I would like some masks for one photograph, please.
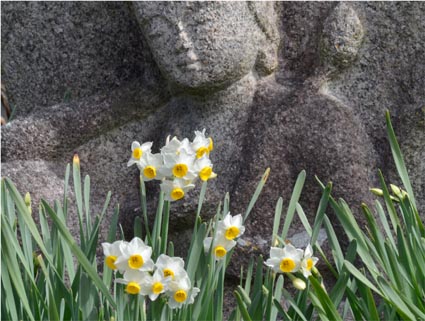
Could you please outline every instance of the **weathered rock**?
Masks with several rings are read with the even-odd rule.
[[[107,92],[146,75],[145,79],[155,80],[149,51],[144,49],[137,24],[127,3],[113,2],[101,3],[89,2],[82,3],[72,2],[1,2],[2,83],[6,86],[11,102],[16,109],[16,116],[26,116],[31,111],[38,112],[41,107],[47,107],[61,103]]]
[[[84,37],[77,43],[74,35],[86,32],[85,25],[63,28],[63,34],[49,32],[60,21],[67,21],[63,4],[2,4],[2,43],[7,41],[9,48],[2,45],[4,52],[23,51],[20,55],[7,54],[2,64],[11,95],[26,105],[17,119],[2,128],[2,151],[3,175],[12,176],[25,191],[30,191],[36,201],[40,196],[51,198],[50,189],[59,189],[65,164],[76,150],[80,155],[83,171],[92,177],[94,212],[99,212],[108,189],[113,191],[113,203],[121,202],[121,222],[130,234],[134,216],[138,214],[138,169],[126,167],[132,140],[154,141],[155,150],[162,146],[168,134],[192,137],[193,130],[205,128],[213,136],[216,148],[211,157],[219,177],[210,183],[203,216],[213,215],[219,202],[229,190],[232,214],[236,214],[246,207],[260,177],[266,167],[271,167],[270,179],[248,223],[247,242],[239,251],[248,255],[254,251],[248,247],[254,242],[270,242],[274,206],[279,196],[283,196],[286,206],[297,174],[303,169],[307,170],[308,178],[301,202],[309,218],[313,219],[320,194],[314,175],[325,181],[334,181],[334,195],[344,197],[354,209],[364,200],[371,201],[368,188],[376,183],[376,168],[381,168],[394,179],[394,170],[385,132],[384,109],[390,109],[417,195],[420,211],[424,213],[424,143],[425,5],[421,3],[305,3],[285,2],[277,4],[275,17],[271,3],[216,2],[212,3],[170,3],[145,2],[135,4],[130,11],[125,3],[99,4],[71,4],[75,10],[99,9],[94,18],[79,17],[79,21],[109,21],[120,26],[106,36],[99,30],[95,37]],[[11,40],[24,38],[21,43],[29,42],[33,32],[61,48],[60,44],[72,44],[77,48],[69,58],[71,67],[87,64],[87,71],[71,73],[69,79],[81,78],[81,89],[76,97],[86,97],[100,91],[106,93],[47,108],[61,100],[63,90],[50,82],[38,88],[21,81],[27,73],[67,76],[60,55],[53,56],[51,69],[44,63],[34,64],[33,56],[49,56],[45,47],[20,48]],[[172,205],[172,224],[176,238],[191,226],[196,201],[189,197]],[[40,162],[39,171],[52,178],[51,188],[40,189],[39,184],[24,177],[32,170],[34,159]],[[111,48],[98,57],[78,55],[116,42],[115,46],[127,49],[117,54]],[[107,80],[97,74],[101,57],[107,59]],[[22,65],[22,77],[13,79],[11,71],[16,64]],[[28,24],[34,31],[25,33],[22,17],[39,22]],[[114,73],[115,65],[127,58],[123,73]],[[295,222],[289,236],[302,232],[301,223]],[[150,200],[158,186],[150,182],[148,188]],[[151,63],[151,53],[161,72]],[[121,88],[108,92],[116,83]],[[54,13],[54,20],[43,19]],[[22,25],[13,30],[13,23]]]

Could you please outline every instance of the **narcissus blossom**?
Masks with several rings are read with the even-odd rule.
[[[270,258],[264,264],[270,267],[277,273],[282,273],[297,272],[300,268],[302,258],[304,253],[301,249],[296,249],[292,244],[288,244],[283,248],[271,247],[270,254]]]
[[[152,252],[152,247],[148,246],[139,238],[135,236],[130,243],[120,243],[121,256],[119,256],[115,262],[115,266],[121,271],[124,270],[126,271],[131,270],[148,271],[152,271],[154,267],[154,264],[151,258]]]
[[[146,278],[147,277],[149,276],[148,272],[144,272],[137,270],[126,270],[128,271],[124,272],[123,278],[119,278],[114,281],[122,284],[126,284],[126,288],[125,290],[127,293],[135,295],[136,294],[142,294],[141,292],[142,288],[142,284]]]
[[[156,268],[161,271],[164,275],[166,277],[171,277],[172,281],[183,277],[186,277],[187,273],[184,269],[184,262],[182,258],[178,257],[171,257],[164,254],[161,254],[158,258],[155,264]]]
[[[210,151],[214,150],[213,149],[213,143],[212,138],[208,137],[208,139],[205,134],[205,130],[204,128],[202,132],[198,131],[195,131],[195,137],[192,143],[191,142],[191,146],[193,150],[196,154],[196,158],[200,159],[201,158],[205,155],[209,155]]]
[[[195,187],[195,185],[189,182],[182,179],[175,179],[173,180],[165,180],[160,184],[161,189],[164,193],[164,199],[168,201],[176,201],[183,198],[188,190],[189,190]]]
[[[149,181],[154,179],[159,180],[163,179],[165,177],[162,175],[163,159],[162,154],[153,154],[149,152],[143,153],[143,155],[139,163],[138,162],[138,167],[142,176],[144,181]]]
[[[185,277],[169,283],[169,291],[167,291],[168,303],[169,307],[173,309],[177,308],[181,308],[185,304],[192,304],[200,289],[195,287],[192,288],[189,277]]]
[[[245,229],[246,228],[242,225],[243,221],[242,215],[239,214],[235,216],[231,216],[229,212],[224,218],[222,221],[218,221],[217,226],[217,231],[218,233],[222,233],[227,240],[232,240],[240,236],[244,233]]]
[[[174,153],[162,153],[164,164],[162,168],[162,172],[164,176],[168,177],[172,177],[179,178],[187,180],[191,180],[195,179],[197,175],[194,171],[193,165],[194,165],[195,156],[190,154],[189,152],[182,148],[178,154]]]
[[[151,150],[152,142],[147,142],[140,145],[140,143],[136,141],[134,141],[131,146],[132,154],[130,159],[128,162],[127,166],[131,166],[131,165],[139,163],[144,153],[152,151]]]
[[[227,253],[236,245],[236,241],[227,239],[222,233],[218,233],[213,237],[209,237],[205,238],[203,244],[205,253],[207,253],[211,250],[212,255],[213,255],[216,260],[221,260],[225,258]]]
[[[203,181],[207,181],[209,179],[214,178],[218,175],[217,174],[213,172],[213,166],[211,160],[207,157],[209,156],[205,155],[195,161],[193,167],[194,172],[198,173],[199,178]]]
[[[156,270],[153,275],[148,274],[141,282],[141,289],[140,293],[144,295],[148,295],[151,301],[155,301],[159,295],[167,291],[171,281],[171,277],[165,277],[161,270]]]
[[[301,263],[301,267],[303,275],[307,278],[312,274],[311,271],[312,269],[318,261],[318,257],[313,257],[313,250],[310,244],[306,247],[306,248],[304,252],[304,256]]]
[[[118,257],[122,255],[121,248],[120,250],[120,246],[124,241],[119,240],[121,241],[115,241],[113,244],[105,242],[101,244],[102,246],[105,257],[105,263],[109,268],[113,270],[117,270],[118,269],[115,263]]]

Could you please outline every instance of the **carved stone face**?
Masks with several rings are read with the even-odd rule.
[[[223,88],[247,75],[254,67],[258,51],[259,42],[264,36],[255,21],[254,16],[245,2],[211,2],[133,2],[143,33],[146,38],[155,59],[162,73],[172,85],[188,90],[201,92],[207,90]]]

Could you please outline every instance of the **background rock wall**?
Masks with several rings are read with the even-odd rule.
[[[137,170],[125,168],[131,140],[145,141],[150,139],[162,142],[164,138],[150,134],[155,121],[150,115],[169,99],[169,93],[141,33],[130,3],[124,2],[1,2],[2,26],[2,82],[16,111],[16,119],[2,129],[2,175],[11,176],[23,192],[29,190],[36,200],[40,196],[57,199],[66,163],[71,161],[74,150],[79,151],[83,170],[92,176],[93,188],[98,191],[92,200],[100,207],[108,190],[113,190],[113,202],[121,202],[123,217],[133,217],[137,206]],[[350,118],[361,124],[355,129],[368,137],[363,150],[371,150],[373,170],[367,169],[371,181],[376,181],[375,166],[381,168],[389,179],[395,181],[395,171],[386,138],[384,114],[385,109],[390,109],[394,126],[405,156],[422,215],[425,207],[425,3],[418,2],[349,2],[364,29],[364,38],[356,60],[345,68],[332,73],[321,86],[320,91],[323,97],[318,100],[314,97],[324,66],[320,45],[327,19],[341,3],[333,2],[282,2],[277,4],[281,42],[276,80],[293,98],[294,110],[300,110],[306,117],[314,115],[326,121],[333,100],[340,109],[347,127],[351,127]],[[265,191],[265,198],[270,204],[269,213],[261,214],[261,208],[257,209],[255,221],[261,224],[272,215],[271,210],[278,196],[289,191],[298,171],[294,172],[297,155],[291,155],[290,166],[282,168],[280,154],[269,154],[272,172],[280,172],[288,176],[288,182],[272,183]],[[268,103],[266,94],[280,95],[274,88],[263,91],[256,99],[256,104]],[[362,144],[361,135],[352,139],[353,147]],[[321,108],[322,104],[329,107],[309,113],[309,108]],[[44,173],[53,176],[51,180],[40,180]],[[228,186],[227,191],[242,192],[235,186]],[[305,168],[310,175],[316,174],[315,168]],[[350,178],[350,173],[343,173],[341,180]],[[33,145],[30,153],[25,152],[28,145]],[[367,193],[368,183],[360,187]],[[319,136],[321,131],[318,124],[315,133]],[[225,165],[217,162],[217,171]],[[343,190],[340,195],[350,198]],[[216,193],[224,196],[221,188]],[[279,128],[287,134],[292,131]],[[262,169],[253,174],[260,176]],[[368,156],[358,155],[363,160]],[[307,197],[306,202],[315,202]]]

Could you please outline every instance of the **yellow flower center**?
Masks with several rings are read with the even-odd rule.
[[[139,284],[135,282],[129,282],[126,287],[126,292],[130,294],[138,294],[140,292],[141,288]]]
[[[175,292],[174,296],[174,300],[179,303],[185,302],[187,298],[187,292],[183,290],[179,290]]]
[[[290,258],[285,258],[281,260],[280,266],[280,270],[283,272],[290,272],[294,270],[296,266],[296,264],[294,260]]]
[[[182,178],[183,177],[187,174],[188,170],[188,166],[185,164],[181,163],[174,165],[174,166],[172,170],[173,175],[178,178]]]
[[[132,153],[133,157],[134,158],[138,160],[140,159],[143,153],[141,148],[140,147],[136,147],[133,151]]]
[[[209,137],[209,143],[208,150],[211,151],[213,150],[214,146],[213,141],[211,137]]]
[[[155,294],[159,294],[163,291],[164,287],[162,283],[161,282],[157,282],[152,285],[152,292]]]
[[[221,258],[225,256],[227,252],[225,248],[221,246],[216,246],[214,250],[215,256]]]
[[[308,258],[307,261],[307,270],[311,270],[313,266],[313,260],[310,258]]]
[[[148,179],[152,179],[156,177],[156,168],[153,166],[146,166],[143,171],[144,176],[148,178]]]
[[[128,264],[130,268],[134,269],[138,269],[143,266],[144,262],[142,255],[136,254],[131,256],[130,257],[128,260]]]
[[[199,176],[202,181],[207,181],[210,177],[212,173],[212,168],[210,167],[205,167],[200,171]]]
[[[183,198],[185,193],[184,192],[181,188],[174,188],[171,193],[171,198],[174,200],[178,200],[182,198]]]
[[[115,262],[117,258],[118,257],[114,256],[111,255],[106,257],[105,262],[108,267],[113,270],[116,270],[117,268],[114,263],[115,263]]]
[[[164,277],[166,277],[171,276],[174,280],[174,273],[171,269],[165,268],[163,271]]]
[[[232,240],[238,236],[240,232],[239,228],[235,226],[231,226],[226,230],[225,235],[226,239],[231,240]]]
[[[196,156],[198,159],[205,155],[207,153],[209,153],[209,149],[206,147],[203,146],[199,148],[196,153]]]

